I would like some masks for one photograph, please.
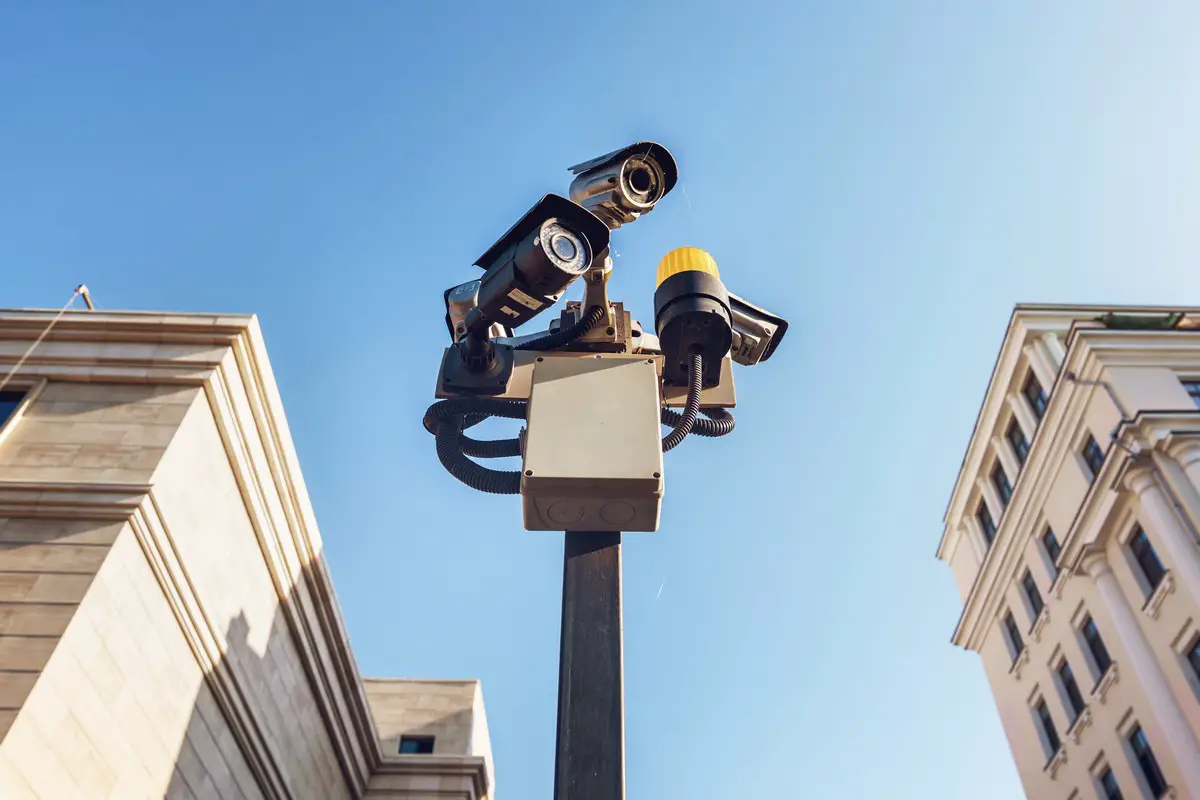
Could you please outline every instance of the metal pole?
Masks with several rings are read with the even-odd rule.
[[[558,716],[553,800],[625,800],[624,762],[623,687],[620,532],[567,532],[565,536]]]

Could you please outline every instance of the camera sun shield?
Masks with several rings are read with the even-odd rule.
[[[486,271],[480,281],[474,310],[467,324],[469,328],[484,322],[501,324],[513,330],[555,303],[570,284],[586,272],[595,257],[604,253],[608,246],[610,235],[608,227],[590,212],[561,196],[550,194],[545,196],[475,262]]]
[[[764,310],[729,292],[729,298],[734,330],[731,354],[735,362],[748,367],[768,360],[775,351],[782,340],[788,328],[787,321]]]
[[[654,142],[638,142],[629,146],[576,165],[568,169],[576,176],[570,186],[569,193],[572,200],[593,213],[612,229],[634,221],[643,214],[650,212],[658,201],[671,191],[677,181],[678,172],[675,160],[666,148]]]

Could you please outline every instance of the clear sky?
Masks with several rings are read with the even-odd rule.
[[[444,341],[442,290],[478,274],[471,262],[544,192],[565,192],[569,165],[641,138],[664,142],[680,161],[681,187],[647,218],[619,231],[613,294],[650,325],[656,261],[680,244],[709,249],[730,289],[791,319],[792,331],[771,363],[738,373],[738,431],[726,440],[690,440],[668,456],[662,531],[629,536],[624,550],[628,793],[630,798],[1014,798],[1021,791],[978,659],[948,643],[960,607],[949,569],[934,559],[946,502],[1012,305],[1019,301],[1199,303],[1200,195],[1200,10],[1183,3],[1066,2],[702,2],[340,4],[9,4],[0,15],[0,306],[58,307],[82,280],[102,307],[259,313],[359,665],[367,676],[482,678],[502,799],[548,798],[552,781],[562,536],[522,531],[518,499],[477,495],[442,472],[421,422]]]

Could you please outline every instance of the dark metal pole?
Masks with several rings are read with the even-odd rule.
[[[624,800],[624,739],[620,532],[566,532],[565,539],[558,713],[554,791],[554,800]]]

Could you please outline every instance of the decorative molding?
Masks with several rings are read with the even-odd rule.
[[[1026,644],[1014,660],[1010,668],[1010,673],[1013,674],[1017,681],[1021,681],[1021,674],[1025,666],[1029,664],[1030,660],[1030,649]]]
[[[140,505],[150,487],[142,484],[43,483],[31,482],[2,481],[0,485],[0,516],[30,518],[85,519],[123,521],[128,519]]]
[[[1085,706],[1075,719],[1067,730],[1067,734],[1076,745],[1080,745],[1083,731],[1093,723],[1093,716],[1089,706]]]
[[[1041,611],[1038,615],[1033,624],[1031,634],[1035,642],[1040,642],[1044,630],[1050,619],[1050,611],[1048,605],[1044,605]]]
[[[1066,585],[1072,575],[1069,569],[1059,569],[1052,584],[1051,591],[1057,600],[1062,600]]]
[[[1114,661],[1102,676],[1091,692],[1091,696],[1097,700],[1099,704],[1103,705],[1107,702],[1107,697],[1112,687],[1119,682],[1119,675],[1118,664]]]
[[[266,800],[289,800],[294,797],[288,789],[281,757],[263,734],[225,655],[227,647],[223,636],[212,623],[197,594],[152,492],[148,491],[143,502],[129,520],[137,540],[194,656],[200,666],[206,682],[222,712]]]
[[[1067,762],[1067,749],[1065,744],[1060,744],[1059,748],[1047,763],[1044,769],[1049,775],[1051,780],[1055,780],[1059,771]]]
[[[1168,595],[1172,594],[1176,587],[1174,578],[1171,570],[1166,570],[1158,585],[1147,600],[1142,610],[1153,620],[1158,620],[1161,608]]]

